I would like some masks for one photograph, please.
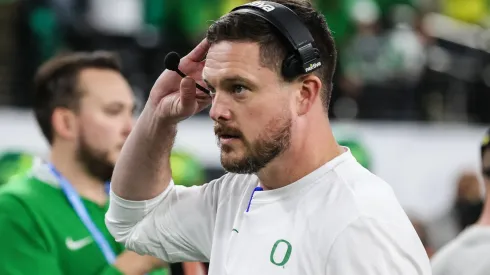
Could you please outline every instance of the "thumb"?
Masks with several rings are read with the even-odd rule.
[[[196,100],[196,90],[195,81],[191,78],[187,76],[181,80],[180,87],[180,95],[181,111],[183,115],[191,115],[195,112],[197,103]]]

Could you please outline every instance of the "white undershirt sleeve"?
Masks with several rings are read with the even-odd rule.
[[[153,255],[167,262],[196,261],[209,262],[215,217],[217,209],[219,187],[221,178],[201,186],[186,187],[174,185],[173,180],[163,193],[152,199],[144,201],[129,201],[119,197],[111,191],[109,208],[105,218],[107,228],[117,241],[124,244],[126,248],[142,255]]]

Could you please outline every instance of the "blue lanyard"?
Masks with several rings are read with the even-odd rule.
[[[104,255],[108,263],[113,264],[116,258],[116,255],[103,235],[93,222],[88,213],[79,195],[69,182],[60,174],[52,164],[49,164],[49,167],[58,180],[62,190],[73,208],[79,217],[91,234],[94,240]]]

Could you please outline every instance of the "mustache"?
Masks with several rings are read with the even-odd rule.
[[[242,137],[242,135],[241,131],[235,128],[228,126],[227,126],[220,124],[215,124],[214,127],[214,132],[217,137],[226,135],[229,136]]]

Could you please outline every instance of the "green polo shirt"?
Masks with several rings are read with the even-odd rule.
[[[0,247],[0,274],[10,275],[45,274],[53,275],[70,274],[74,275],[117,274],[123,274],[118,269],[108,263],[89,232],[72,207],[57,183],[46,168],[40,165],[24,176],[17,177],[0,188],[0,236],[2,236],[2,243]],[[101,206],[91,201],[81,198],[90,216],[117,255],[124,251],[124,247],[115,241],[105,226],[104,217],[109,205]],[[167,274],[165,270],[151,272],[152,275]]]

